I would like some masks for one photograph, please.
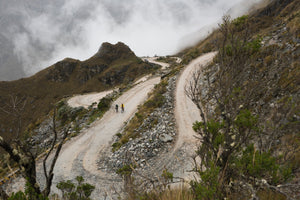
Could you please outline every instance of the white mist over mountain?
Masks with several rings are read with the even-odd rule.
[[[198,40],[199,36],[195,37],[189,34],[195,33],[202,28],[217,23],[226,12],[235,5],[239,5],[236,10],[246,10],[252,3],[256,3],[260,0],[247,0],[248,4],[240,3],[244,0],[126,0],[74,0],[70,1],[64,0],[41,1],[37,0],[0,0],[0,24],[1,28],[0,35],[0,80],[9,80],[31,75],[66,57],[84,60],[96,53],[102,42],[114,43],[121,41],[128,45],[138,56],[166,55],[175,53],[182,47]],[[189,40],[183,40],[186,35]]]

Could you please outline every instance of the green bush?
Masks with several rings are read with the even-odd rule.
[[[112,100],[113,99],[105,97],[103,98],[102,98],[98,104],[98,110],[103,111],[103,112],[108,110],[110,108]]]
[[[216,200],[218,199],[222,199],[222,193],[220,189],[219,178],[220,168],[216,166],[211,162],[210,167],[203,171],[198,171],[199,174],[201,179],[200,181],[191,181],[190,183],[192,192],[194,196],[195,200],[208,200],[212,199]]]
[[[241,174],[243,174],[249,177],[258,178],[264,178],[273,183],[277,182],[278,180],[279,165],[277,164],[276,163],[276,158],[271,155],[270,152],[264,152],[256,151],[253,144],[250,144],[243,152],[241,158],[236,159],[235,164]]]
[[[130,175],[133,171],[133,169],[137,166],[128,165],[124,165],[124,166],[120,168],[115,172],[118,174],[122,176]]]
[[[169,182],[173,182],[173,177],[174,179],[173,173],[170,172],[166,169],[164,169],[161,176],[164,180],[164,181],[168,183]]]
[[[60,107],[59,107],[57,112],[58,114],[58,119],[60,119],[63,126],[64,125],[71,121],[73,121],[79,116],[84,114],[81,114],[86,112],[86,110],[82,107],[77,107],[73,108],[69,106],[66,104],[65,104]]]
[[[258,117],[251,114],[251,112],[247,109],[243,109],[245,110],[241,110],[239,114],[235,120],[234,123],[239,129],[249,129],[249,130],[253,129],[257,130],[257,129],[256,125],[258,121]]]
[[[76,179],[77,183],[76,185],[69,180],[67,181],[63,181],[59,183],[58,183],[56,187],[60,190],[61,190],[63,198],[67,200],[87,200],[91,199],[89,198],[95,188],[94,186],[88,183],[84,183],[84,181],[83,177],[79,176],[77,176]]]
[[[252,41],[247,43],[246,47],[250,52],[251,54],[259,52],[260,49],[262,45],[261,46],[262,38],[259,36],[253,40]]]
[[[71,106],[70,108],[68,105],[64,105],[60,107],[60,109],[59,107],[57,112],[58,116],[58,119],[60,119],[62,123],[63,126],[66,122],[67,122],[69,118],[69,114],[71,110]]]
[[[16,193],[12,193],[12,195],[7,199],[10,200],[27,200],[28,199],[24,193],[20,191]]]
[[[8,200],[49,200],[49,198],[48,197],[44,197],[44,195],[40,194],[38,195],[28,181],[27,181],[25,185],[25,192],[19,191],[16,193],[12,193]]]

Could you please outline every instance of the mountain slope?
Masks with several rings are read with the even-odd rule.
[[[50,111],[52,104],[60,100],[61,98],[75,94],[82,93],[107,90],[121,84],[127,84],[144,74],[152,72],[158,67],[152,64],[146,63],[136,57],[134,53],[124,44],[120,42],[114,45],[108,43],[104,43],[96,54],[89,59],[82,62],[78,60],[67,58],[39,72],[31,77],[9,82],[0,82],[0,107],[9,110],[7,102],[10,102],[10,96],[26,100],[25,108],[22,113],[23,131],[28,124],[34,122],[39,118],[46,115]],[[6,137],[13,132],[12,127],[15,127],[15,122],[12,116],[5,113],[1,112],[0,118],[1,122],[0,126],[2,131],[0,135]]]
[[[196,183],[193,189],[210,184],[218,183],[214,198],[224,198],[224,191],[230,191],[228,199],[248,199],[252,196],[261,199],[299,199],[300,149],[299,143],[300,139],[300,61],[300,0],[274,0],[267,6],[250,15],[234,19],[224,17],[222,25],[209,37],[195,46],[183,52],[183,61],[187,62],[202,53],[212,50],[218,50],[219,52],[213,63],[199,74],[200,79],[197,88],[201,92],[194,96],[206,115],[206,121],[214,132],[205,131],[205,126],[199,122],[197,132],[202,139],[202,143],[199,147],[199,157],[207,170],[203,170],[203,174],[213,172],[214,168],[208,164],[213,163],[221,169],[220,179],[208,180],[204,183]],[[209,147],[210,143],[217,146]]]

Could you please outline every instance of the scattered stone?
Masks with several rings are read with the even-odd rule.
[[[163,142],[166,142],[164,143],[169,142],[173,141],[173,137],[166,134],[161,134],[163,135],[160,135],[159,139]]]
[[[174,113],[174,91],[176,84],[176,76],[170,79],[168,84],[166,93],[164,94],[165,100],[164,104],[159,108],[155,109],[143,122],[134,132],[139,133],[140,137],[133,139],[131,139],[119,149],[116,151],[107,155],[102,155],[98,163],[100,168],[105,168],[111,171],[115,171],[119,168],[129,163],[135,163],[139,168],[143,168],[147,167],[147,163],[151,162],[151,159],[162,153],[167,152],[172,147],[172,143],[176,134],[175,120]],[[116,142],[118,140],[117,136],[112,143]],[[154,121],[158,123],[153,124]]]

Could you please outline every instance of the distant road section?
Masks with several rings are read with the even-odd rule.
[[[100,99],[101,99],[107,95],[113,92],[113,90],[107,90],[109,91],[105,91],[98,93],[93,93],[82,95],[78,95],[71,98],[68,101],[69,106],[74,107],[81,107],[88,108],[92,103],[96,102],[98,103]]]

